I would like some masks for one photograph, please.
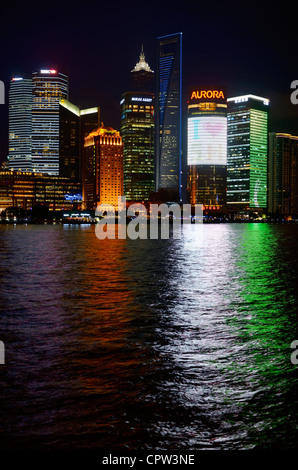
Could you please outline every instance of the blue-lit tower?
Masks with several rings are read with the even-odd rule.
[[[182,33],[177,33],[157,38],[158,46],[156,96],[156,191],[165,190],[168,195],[168,199],[181,202],[182,192],[182,144],[181,140],[182,112]]]

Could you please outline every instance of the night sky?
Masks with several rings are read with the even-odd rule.
[[[46,68],[56,68],[69,74],[70,101],[81,107],[101,105],[101,119],[106,126],[111,126],[119,130],[120,122],[119,102],[122,93],[129,90],[130,72],[138,60],[142,43],[147,61],[152,69],[156,71],[156,37],[179,32],[183,32],[183,86],[185,97],[188,86],[210,83],[226,86],[229,96],[249,93],[263,96],[271,99],[270,110],[269,131],[284,132],[298,135],[298,105],[291,104],[290,97],[292,91],[289,86],[293,80],[298,80],[297,49],[298,42],[297,7],[290,2],[270,3],[266,7],[263,3],[239,2],[160,1],[96,2],[91,0],[76,2],[50,0],[46,2],[12,2],[1,5],[0,45],[1,57],[0,78],[6,85],[6,105],[0,105],[0,160],[6,159],[8,146],[8,90],[10,77]]]

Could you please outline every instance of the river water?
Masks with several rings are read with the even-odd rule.
[[[298,366],[291,362],[291,343],[298,339],[298,225],[249,224],[204,224],[200,236],[196,232],[198,225],[183,226],[181,239],[139,240],[97,239],[94,225],[0,225],[0,290],[1,294],[0,339],[5,345],[5,364],[0,365],[1,420],[0,425],[0,449],[101,449],[128,450],[298,449]]]

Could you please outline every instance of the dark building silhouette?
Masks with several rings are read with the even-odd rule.
[[[59,132],[60,143],[59,144],[59,175],[71,178],[75,180],[82,180],[82,170],[81,168],[82,154],[84,146],[84,138],[100,125],[100,108],[96,107],[84,109],[81,109],[63,98],[60,102],[59,115],[60,119]]]

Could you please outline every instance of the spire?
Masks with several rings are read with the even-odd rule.
[[[141,47],[141,52],[139,56],[139,61],[131,72],[137,72],[143,70],[147,71],[148,72],[153,72],[150,67],[148,63],[146,62],[143,47],[143,43]]]

